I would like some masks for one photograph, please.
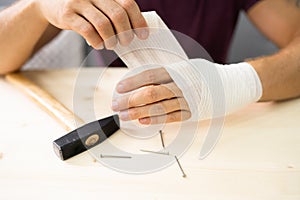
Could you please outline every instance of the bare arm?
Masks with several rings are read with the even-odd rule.
[[[86,39],[94,48],[99,49],[105,47],[112,50],[119,41],[121,45],[128,45],[132,40],[135,33],[139,39],[146,39],[148,36],[147,24],[140,11],[138,6],[134,0],[20,0],[19,2],[4,11],[0,12],[0,48],[1,52],[0,59],[0,74],[4,74],[19,69],[34,52],[57,35],[60,29],[72,30],[76,32]]]
[[[256,73],[254,73],[252,67],[244,63],[239,63],[235,65],[227,65],[226,67],[201,59],[197,59],[193,61],[194,66],[187,64],[172,65],[172,70],[181,75],[181,90],[173,80],[166,68],[158,68],[144,71],[138,74],[129,77],[119,82],[117,86],[117,92],[123,94],[114,99],[112,103],[112,109],[119,112],[120,120],[133,120],[138,119],[141,124],[151,124],[171,122],[185,120],[193,116],[197,116],[197,119],[204,119],[214,116],[205,110],[213,104],[207,97],[213,94],[211,89],[206,89],[202,86],[209,85],[202,80],[218,80],[210,78],[217,76],[221,77],[223,86],[222,88],[226,95],[220,93],[216,87],[214,94],[224,95],[224,99],[220,98],[215,98],[216,105],[225,105],[225,111],[219,114],[228,113],[258,100],[261,95],[260,84]],[[252,20],[262,32],[282,49],[274,55],[257,58],[249,61],[256,70],[263,85],[263,94],[260,100],[265,101],[288,99],[300,96],[300,9],[297,4],[299,0],[262,0],[251,8],[248,14]],[[211,67],[217,69],[219,73],[213,72],[210,75],[207,69]],[[219,106],[216,110],[220,109],[223,106]]]
[[[5,74],[9,72],[17,70],[30,58],[32,54],[50,40],[57,34],[59,30],[50,25],[47,21],[40,17],[40,13],[38,12],[37,5],[31,1],[23,0],[18,2],[10,7],[0,12],[0,48],[1,52],[0,57],[0,74]]]
[[[260,101],[280,100],[292,98],[300,96],[300,6],[300,2],[297,0],[263,0],[255,5],[249,10],[248,14],[253,23],[269,38],[278,46],[282,49],[274,55],[263,57],[248,61],[256,70],[262,82],[263,88],[263,95]]]

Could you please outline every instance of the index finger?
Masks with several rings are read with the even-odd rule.
[[[144,71],[136,75],[130,77],[123,80],[118,83],[116,88],[118,93],[125,93],[139,88],[145,86],[150,85],[165,84],[173,81],[168,72],[163,68],[155,68],[157,69],[152,69]]]
[[[125,95],[113,100],[112,107],[113,111],[118,111],[125,110],[129,108],[138,107],[144,105],[151,104],[167,99],[171,99],[175,97],[182,97],[182,91],[178,88],[174,82],[168,84],[152,86],[147,87],[133,93]]]
[[[135,32],[139,39],[147,39],[148,35],[149,35],[149,31],[147,27],[148,26],[146,21],[141,12],[137,4],[134,0],[114,0],[125,9],[127,13],[131,23],[133,29],[135,29]]]

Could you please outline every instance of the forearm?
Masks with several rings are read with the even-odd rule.
[[[28,0],[22,0],[14,5],[0,12],[0,48],[1,52],[0,57],[0,74],[5,74],[12,71],[18,70],[28,59],[31,55],[34,50],[36,45],[48,26],[49,24],[46,20],[42,18],[38,11],[37,6],[34,1]]]
[[[288,99],[293,98],[300,96],[300,34],[297,38],[296,36],[293,41],[288,45],[277,53],[273,55],[260,58],[248,61],[256,70],[261,80],[263,88],[263,94],[260,101],[272,101]]]

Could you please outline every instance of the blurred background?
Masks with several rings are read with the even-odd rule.
[[[229,61],[227,62],[235,62],[242,61],[246,58],[249,58],[265,55],[271,54],[277,51],[278,48],[261,34],[247,18],[247,17],[244,12],[241,12],[239,18],[239,19],[233,39],[227,60]]]

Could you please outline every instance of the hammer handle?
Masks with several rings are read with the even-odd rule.
[[[30,97],[43,109],[58,122],[68,131],[69,131],[73,130],[77,128],[76,123],[79,125],[83,124],[83,120],[78,117],[71,111],[63,105],[57,100],[52,96],[44,90],[28,79],[23,75],[20,73],[12,73],[14,74],[9,74],[5,76],[6,80],[14,85]]]

